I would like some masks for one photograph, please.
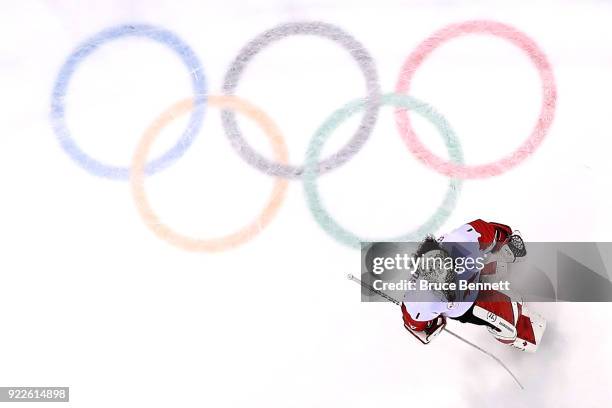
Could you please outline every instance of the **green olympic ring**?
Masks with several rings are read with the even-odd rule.
[[[342,123],[353,115],[365,108],[367,99],[359,99],[351,102],[333,113],[318,129],[310,142],[305,159],[303,182],[306,198],[309,208],[315,220],[327,233],[340,242],[351,247],[360,248],[362,242],[380,241],[382,239],[371,239],[357,236],[339,224],[328,212],[323,206],[317,186],[318,168],[318,162],[324,144],[332,133]],[[390,105],[400,109],[408,109],[416,112],[432,123],[437,129],[443,138],[451,160],[458,164],[463,164],[463,155],[459,141],[446,119],[427,104],[407,95],[390,93],[382,96],[380,105]],[[436,211],[423,225],[412,231],[397,237],[386,239],[388,241],[408,241],[419,240],[435,231],[446,221],[455,206],[462,183],[461,179],[453,178],[449,181],[448,189],[443,201]]]

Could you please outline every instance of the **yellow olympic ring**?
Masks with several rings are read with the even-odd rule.
[[[139,142],[132,160],[130,174],[130,182],[132,194],[136,207],[146,226],[160,238],[177,247],[190,251],[211,252],[224,250],[238,246],[253,238],[268,224],[276,214],[284,198],[288,184],[288,180],[284,178],[276,178],[271,197],[266,206],[252,223],[233,233],[218,238],[206,239],[193,238],[179,233],[163,223],[151,208],[144,188],[145,164],[152,145],[162,129],[179,116],[193,110],[193,98],[188,98],[177,103],[161,114],[148,128]],[[281,133],[275,123],[263,112],[249,103],[235,96],[208,96],[207,103],[215,107],[236,111],[250,118],[260,126],[272,144],[275,159],[284,164],[288,164],[288,150]]]

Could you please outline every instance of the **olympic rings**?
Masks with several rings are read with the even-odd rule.
[[[364,99],[351,102],[335,112],[320,126],[310,143],[306,156],[303,183],[309,208],[317,223],[330,235],[340,242],[352,247],[359,248],[362,242],[373,241],[381,241],[367,238],[360,238],[337,223],[322,205],[316,182],[317,178],[317,172],[316,163],[326,140],[339,125],[357,112],[363,109],[365,105]],[[388,105],[413,110],[434,124],[442,136],[450,156],[455,162],[463,163],[463,156],[459,142],[445,118],[426,104],[414,98],[400,94],[387,94],[382,97],[382,105]],[[438,229],[449,216],[456,203],[458,193],[461,187],[461,180],[451,178],[445,198],[434,214],[420,227],[413,231],[391,239],[385,239],[392,241],[403,241],[418,240]]]
[[[489,34],[509,41],[525,52],[536,67],[543,84],[542,88],[543,98],[539,118],[529,138],[514,152],[510,155],[497,161],[481,165],[467,165],[451,163],[440,158],[429,151],[418,139],[411,125],[406,109],[397,109],[396,114],[396,120],[400,134],[408,146],[410,150],[421,162],[444,175],[466,179],[483,178],[499,175],[514,167],[523,161],[537,149],[542,142],[553,120],[556,103],[556,87],[552,69],[545,54],[531,38],[514,28],[498,22],[490,21],[470,21],[462,23],[450,25],[438,31],[424,41],[412,52],[403,65],[396,88],[396,93],[408,93],[412,78],[416,70],[429,55],[442,43],[466,34],[478,33]]]
[[[276,179],[270,201],[255,221],[238,231],[220,238],[210,239],[197,239],[185,236],[179,233],[162,223],[149,204],[144,188],[144,163],[152,145],[162,129],[178,116],[193,109],[193,99],[187,99],[176,103],[155,120],[147,130],[137,146],[132,162],[130,182],[133,196],[138,211],[148,228],[152,230],[157,236],[175,246],[190,251],[198,251],[213,252],[233,248],[249,240],[261,231],[272,219],[277,212],[284,198],[287,187],[288,181],[281,178]],[[245,115],[257,123],[264,131],[270,140],[277,160],[282,163],[288,163],[288,155],[286,146],[280,132],[274,122],[265,114],[257,108],[234,96],[209,96],[207,102],[212,106],[235,110]]]
[[[317,185],[318,176],[345,163],[361,149],[373,130],[381,104],[396,107],[395,116],[400,134],[410,150],[419,160],[435,170],[450,177],[448,188],[444,199],[433,215],[419,227],[394,239],[400,241],[415,240],[435,231],[445,222],[454,208],[463,180],[496,176],[518,165],[536,150],[547,133],[554,117],[557,91],[551,67],[544,52],[525,34],[507,25],[491,21],[471,21],[446,26],[421,43],[409,56],[402,67],[395,92],[382,95],[374,61],[364,46],[349,34],[336,26],[321,22],[299,22],[282,24],[262,33],[247,43],[234,59],[224,77],[223,96],[206,96],[206,86],[200,61],[188,45],[170,31],[145,24],[115,26],[98,33],[81,44],[64,62],[53,87],[50,120],[61,146],[74,161],[93,175],[114,179],[129,179],[137,211],[146,224],[157,236],[175,246],[190,251],[218,251],[233,248],[254,237],[272,220],[285,196],[289,178],[302,178],[307,203],[317,223],[336,240],[351,247],[360,247],[361,238],[338,224],[326,210],[321,202]],[[459,141],[445,118],[428,105],[406,94],[415,71],[441,43],[468,33],[490,34],[509,41],[524,51],[535,65],[542,81],[543,100],[539,118],[532,133],[522,146],[510,155],[495,162],[482,165],[465,166]],[[166,45],[178,55],[189,70],[194,96],[174,104],[151,124],[138,144],[130,167],[118,167],[105,164],[85,154],[74,141],[66,125],[64,101],[72,75],[80,63],[104,43],[127,36],[143,37]],[[224,130],[232,146],[247,163],[265,173],[276,177],[271,197],[255,221],[238,231],[219,238],[199,239],[182,235],[162,223],[149,204],[144,187],[144,177],[163,169],[180,157],[191,144],[201,127],[206,102],[220,108]],[[265,47],[276,41],[295,35],[312,35],[334,41],[343,47],[355,59],[365,78],[366,97],[353,101],[331,114],[318,129],[310,143],[303,166],[289,166],[287,148],[275,123],[259,109],[234,95],[239,80],[251,60]],[[434,124],[443,138],[451,161],[443,160],[426,149],[418,139],[411,126],[407,110],[413,110]],[[177,116],[191,111],[189,125],[175,145],[159,157],[147,163],[146,159],[153,143],[161,130]],[[275,160],[268,160],[248,145],[238,127],[234,111],[244,114],[261,126],[273,145]],[[323,146],[329,136],[341,123],[362,110],[363,115],[359,128],[348,143],[331,156],[319,161]]]
[[[349,52],[355,60],[363,73],[366,80],[367,94],[365,112],[359,128],[350,141],[336,153],[325,159],[319,164],[319,172],[323,173],[339,166],[346,162],[363,147],[375,124],[379,108],[380,88],[377,71],[372,58],[363,45],[343,30],[333,25],[320,22],[297,22],[283,24],[264,32],[253,39],[241,49],[225,75],[223,90],[225,94],[233,95],[241,76],[251,59],[264,48],[274,42],[293,35],[312,35],[322,37],[336,42]],[[246,142],[239,129],[234,113],[230,111],[222,111],[222,118],[225,131],[237,153],[247,162],[253,166],[270,175],[291,178],[297,178],[302,174],[303,168],[271,162],[257,152]]]
[[[165,29],[144,24],[120,25],[101,31],[78,46],[67,59],[61,69],[56,79],[52,94],[51,109],[51,123],[61,146],[70,157],[83,168],[94,175],[114,179],[126,180],[129,176],[129,168],[105,164],[91,157],[81,150],[72,137],[65,121],[65,108],[64,101],[71,78],[79,64],[87,57],[105,43],[116,39],[130,36],[147,38],[167,46],[179,56],[190,74],[196,107],[193,111],[187,128],[173,147],[147,165],[146,174],[152,174],[164,168],[180,157],[190,146],[195,136],[200,130],[204,113],[204,104],[206,89],[205,80],[201,64],[197,56],[189,46],[175,34]]]

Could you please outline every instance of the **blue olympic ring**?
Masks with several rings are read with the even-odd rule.
[[[201,128],[205,110],[206,90],[206,83],[202,66],[197,56],[188,44],[171,31],[150,25],[144,24],[127,24],[114,27],[101,31],[78,46],[68,58],[60,70],[53,89],[51,104],[51,123],[61,146],[68,155],[83,168],[94,175],[111,179],[128,180],[130,171],[128,166],[122,167],[105,164],[93,158],[82,151],[70,134],[65,119],[65,106],[64,101],[71,78],[79,64],[103,44],[119,38],[131,36],[147,38],[167,46],[177,54],[186,66],[191,76],[191,80],[194,96],[194,108],[186,129],[173,147],[157,158],[148,163],[145,168],[145,173],[149,175],[161,170],[183,155],[190,146]]]

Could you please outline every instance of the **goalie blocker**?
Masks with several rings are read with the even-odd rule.
[[[446,325],[446,320],[445,316],[441,315],[434,319],[429,321],[417,321],[411,318],[404,304],[402,304],[401,307],[404,323],[404,328],[423,344],[428,344],[443,330]]]

